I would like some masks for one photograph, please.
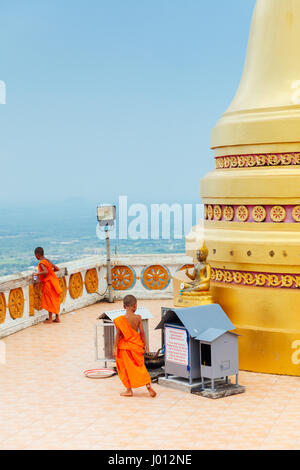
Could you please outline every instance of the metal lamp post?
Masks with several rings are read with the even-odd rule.
[[[99,226],[104,229],[106,236],[107,258],[107,272],[108,294],[108,299],[111,304],[114,300],[113,298],[112,285],[111,266],[110,253],[110,249],[109,230],[113,229],[116,217],[116,206],[103,204],[97,207],[97,218]]]

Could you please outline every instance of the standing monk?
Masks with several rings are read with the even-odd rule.
[[[133,396],[132,388],[137,388],[142,386],[146,386],[151,397],[155,397],[156,393],[151,386],[151,379],[144,363],[144,353],[147,348],[145,334],[143,328],[141,316],[135,314],[137,307],[137,299],[131,295],[127,295],[123,301],[127,314],[117,317],[114,321],[117,331],[113,351],[115,357],[119,377],[126,388],[126,391],[122,392],[121,395],[127,397]]]
[[[49,312],[49,319],[45,320],[45,323],[60,322],[59,314],[60,312],[60,295],[62,292],[58,279],[55,273],[60,269],[44,257],[44,252],[43,248],[39,247],[35,249],[35,254],[36,258],[40,261],[38,265],[38,271],[40,271],[32,276],[39,276],[42,284],[42,294],[41,307]],[[52,318],[53,313],[56,315],[56,319],[54,321]]]

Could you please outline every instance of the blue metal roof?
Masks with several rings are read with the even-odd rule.
[[[156,328],[156,329],[163,328],[165,322],[166,323],[179,322],[186,327],[191,337],[208,341],[212,341],[228,331],[236,329],[223,310],[218,304],[210,304],[206,305],[188,308],[174,308],[167,311],[162,320]],[[204,337],[211,338],[213,339],[204,339]]]
[[[223,329],[209,328],[196,337],[197,340],[203,341],[212,342],[221,336],[225,333],[226,333],[226,330]]]
[[[200,341],[212,342],[226,333],[227,333],[227,331],[214,328],[209,328],[203,332],[198,336],[194,339],[196,339]]]

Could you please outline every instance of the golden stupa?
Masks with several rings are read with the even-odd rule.
[[[201,183],[201,194],[205,207],[204,238],[209,251],[208,261],[212,269],[211,291],[215,302],[220,304],[236,327],[240,336],[240,369],[279,374],[300,375],[300,106],[300,0],[257,0],[251,27],[246,64],[239,88],[233,102],[212,131],[212,148],[215,153],[216,169],[205,176]],[[203,241],[196,228],[187,238],[187,253],[195,258],[195,252]]]

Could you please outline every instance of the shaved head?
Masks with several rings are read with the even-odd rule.
[[[125,308],[128,307],[132,307],[136,305],[137,304],[137,300],[135,296],[131,295],[126,295],[123,300],[123,304]]]
[[[34,255],[44,256],[44,249],[41,247],[37,247],[34,252],[36,254]]]

